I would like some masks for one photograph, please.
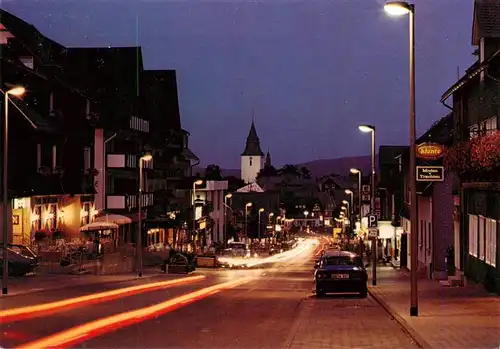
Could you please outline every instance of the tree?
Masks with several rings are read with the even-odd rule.
[[[229,176],[224,179],[228,181],[228,189],[227,191],[231,193],[236,191],[241,188],[245,186],[245,184],[244,180],[241,179],[233,176]]]
[[[205,171],[205,180],[221,180],[223,179],[219,165],[211,164],[209,165],[208,165]]]
[[[298,178],[302,177],[301,176],[301,172],[297,166],[293,165],[284,165],[283,167],[278,170],[278,174],[281,175],[285,175],[292,176]]]
[[[300,171],[302,178],[306,179],[310,179],[311,177],[311,173],[309,169],[307,167],[303,166],[300,169]]]
[[[257,175],[257,180],[258,180],[265,177],[274,177],[278,176],[278,171],[275,167],[271,165],[272,166],[264,167]]]

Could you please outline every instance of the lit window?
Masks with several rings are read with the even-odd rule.
[[[494,267],[496,266],[496,261],[497,241],[496,236],[497,238],[497,221],[492,219],[486,219],[486,229],[485,239],[486,241],[485,262],[490,265]]]
[[[478,247],[478,220],[479,220],[478,216],[469,214],[468,216],[469,218],[469,229],[468,233],[469,239],[469,254],[475,257],[477,257]]]

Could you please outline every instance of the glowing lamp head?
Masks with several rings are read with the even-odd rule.
[[[21,96],[25,94],[26,90],[24,87],[20,86],[16,86],[7,91],[7,94],[15,96]]]
[[[411,12],[411,7],[407,2],[401,1],[391,1],[387,3],[386,3],[384,7],[385,12],[390,15],[393,16],[402,16],[407,14]]]
[[[350,171],[352,174],[357,174],[361,172],[359,169],[351,168]]]
[[[147,154],[143,156],[140,159],[143,161],[148,161],[152,160],[152,156],[151,154]]]
[[[232,193],[229,193],[224,196],[229,199],[230,198],[232,198]]]
[[[194,183],[194,185],[202,185],[203,184],[203,180],[196,180]]]
[[[270,217],[274,216],[274,213],[270,212],[272,213],[269,213],[269,215]]]
[[[264,208],[260,208],[259,211],[260,213],[264,212]]]
[[[373,132],[375,129],[375,127],[370,125],[361,125],[357,128],[361,131],[366,133]]]
[[[249,201],[246,205],[246,207],[251,207],[253,204],[250,202]]]
[[[353,192],[351,190],[347,189],[345,191],[346,194],[353,194]]]
[[[347,200],[343,200],[342,203],[344,204],[348,204],[348,201]]]
[[[343,210],[347,210],[347,207],[346,206],[342,206],[341,209]]]
[[[306,215],[306,216],[310,213],[307,211],[308,210],[304,211],[304,215]]]

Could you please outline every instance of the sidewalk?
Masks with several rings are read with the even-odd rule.
[[[136,273],[129,272],[115,275],[94,275],[90,274],[78,275],[50,274],[36,274],[15,278],[9,278],[8,283],[8,295],[0,297],[6,297],[33,293],[45,291],[54,290],[93,284],[116,283],[137,280],[139,279]],[[142,279],[148,279],[153,277],[169,275],[162,272],[157,268],[144,268]],[[169,277],[175,277],[176,275],[170,274]]]
[[[500,297],[490,294],[480,285],[471,284],[465,287],[442,287],[437,280],[419,279],[419,317],[409,317],[410,297],[410,273],[406,270],[397,270],[391,267],[378,266],[377,271],[377,286],[369,286],[370,294],[395,316],[420,343],[425,348],[472,348],[491,349],[500,347]]]

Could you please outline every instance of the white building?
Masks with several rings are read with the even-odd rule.
[[[205,186],[197,187],[196,190],[196,195],[200,199],[206,202],[211,202],[214,210],[209,214],[214,221],[214,224],[211,237],[206,238],[211,240],[206,243],[215,242],[222,243],[224,239],[224,221],[225,223],[224,214],[225,213],[224,206],[224,198],[225,192],[228,188],[228,181],[209,181],[204,182]]]
[[[264,154],[261,149],[260,145],[260,141],[257,135],[255,127],[254,122],[252,122],[248,137],[247,137],[245,150],[241,155],[241,179],[245,181],[245,183],[252,183],[256,181],[257,174],[263,169]]]

